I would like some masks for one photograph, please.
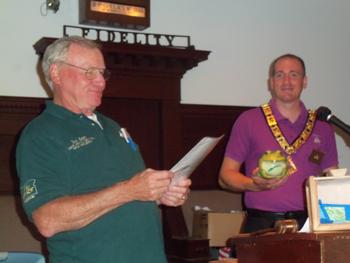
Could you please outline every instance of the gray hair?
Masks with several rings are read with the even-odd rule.
[[[99,50],[100,46],[97,43],[91,40],[84,38],[80,36],[67,36],[60,38],[55,41],[47,47],[43,56],[42,63],[42,68],[46,81],[52,90],[52,82],[50,74],[50,69],[51,65],[56,63],[60,61],[65,61],[70,45],[74,43],[80,46],[93,49],[98,48]]]

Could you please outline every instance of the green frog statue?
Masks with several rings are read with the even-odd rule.
[[[287,175],[288,173],[288,161],[286,157],[278,150],[274,151],[267,151],[260,157],[258,165],[259,167],[259,172],[258,174],[262,177],[266,179],[272,179],[281,178]]]

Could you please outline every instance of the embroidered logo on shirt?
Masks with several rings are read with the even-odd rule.
[[[36,179],[29,179],[21,188],[21,194],[23,202],[26,203],[35,197],[38,193],[36,185]]]
[[[71,144],[68,149],[69,150],[76,150],[93,142],[95,138],[93,137],[89,137],[84,136],[80,137],[76,138],[78,139],[71,140]]]

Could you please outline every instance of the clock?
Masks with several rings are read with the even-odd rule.
[[[130,29],[137,30],[144,30],[150,26],[150,0],[79,0],[79,23],[82,24],[109,27]]]

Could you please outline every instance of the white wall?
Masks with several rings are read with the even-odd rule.
[[[210,50],[209,60],[201,63],[185,75],[182,82],[182,103],[233,105],[259,105],[269,99],[266,82],[269,63],[276,57],[283,53],[294,53],[304,58],[309,76],[309,86],[303,94],[304,101],[311,108],[316,108],[321,105],[327,106],[341,119],[350,124],[350,109],[348,101],[350,97],[350,86],[347,80],[350,69],[350,15],[350,0],[216,0],[151,0],[151,27],[143,32],[189,35],[197,49]],[[2,57],[0,65],[0,95],[9,96],[23,96],[46,97],[46,93],[40,85],[36,72],[37,57],[32,46],[41,37],[61,37],[63,25],[78,25],[78,0],[61,0],[60,10],[55,14],[49,10],[47,16],[42,16],[40,10],[44,0],[19,1],[3,0],[0,4],[0,30]],[[337,138],[341,167],[350,168],[350,136],[343,134]]]

